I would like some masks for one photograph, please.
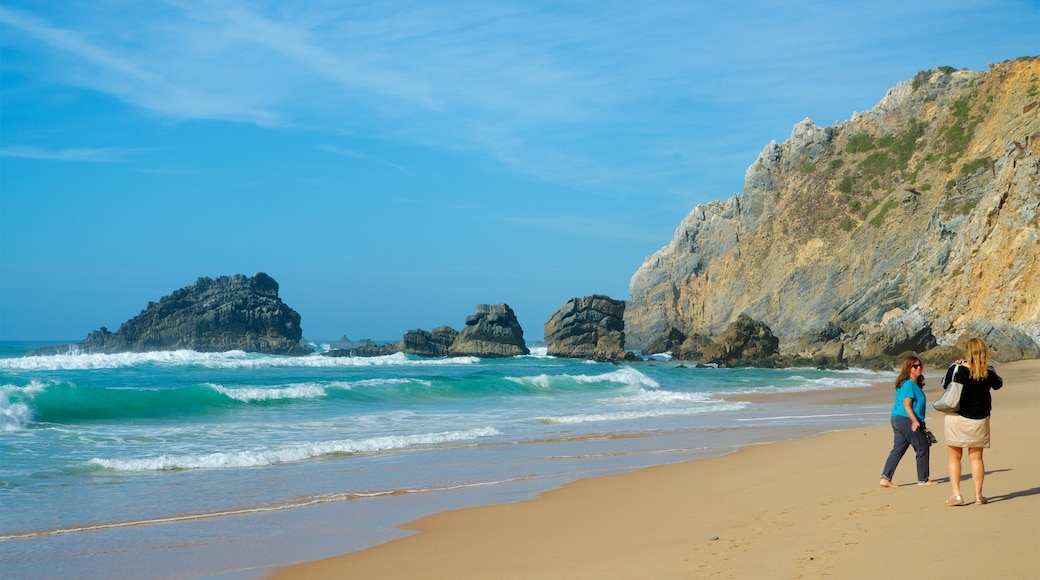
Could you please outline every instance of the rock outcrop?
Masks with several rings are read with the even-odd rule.
[[[279,284],[265,273],[258,273],[250,278],[240,274],[213,279],[202,277],[194,284],[176,291],[155,303],[151,303],[137,316],[121,325],[115,334],[103,327],[91,333],[79,344],[43,348],[28,354],[145,352],[150,351],[191,350],[202,352],[217,352],[233,350],[284,355],[310,355],[314,352],[302,344],[301,316],[278,297]]]
[[[670,327],[662,333],[649,341],[641,350],[641,354],[645,356],[663,353],[671,353],[675,358],[678,351],[680,351],[683,344],[687,339],[687,335],[674,327]]]
[[[513,310],[507,304],[501,303],[496,305],[478,304],[475,314],[467,317],[463,331],[459,332],[449,326],[441,326],[429,331],[418,329],[407,331],[400,341],[382,345],[369,344],[347,348],[334,349],[322,354],[333,357],[354,356],[372,357],[388,355],[400,352],[428,358],[451,356],[474,356],[484,358],[499,358],[526,355],[530,353],[524,341],[523,331]]]
[[[506,304],[486,305],[488,304],[477,305],[477,312],[466,319],[466,325],[448,349],[449,354],[457,356],[472,356],[500,358],[531,354],[524,340],[523,331],[512,309]]]
[[[742,313],[767,324],[780,339],[780,352],[790,357],[839,357],[852,361],[905,351],[942,353],[985,324],[993,326],[991,347],[1005,357],[1040,357],[1040,85],[1040,58],[1025,58],[994,65],[985,73],[945,68],[925,71],[893,88],[872,110],[825,129],[807,119],[795,126],[787,142],[769,144],[747,171],[742,193],[695,208],[681,223],[672,242],[648,258],[632,278],[625,324],[630,344],[639,348],[673,327],[688,336],[697,333],[715,337]]]
[[[439,326],[428,332],[421,329],[411,330],[405,333],[397,349],[407,354],[425,357],[441,357],[448,356],[452,345],[460,333],[449,326]]]
[[[773,334],[768,326],[741,313],[735,321],[710,344],[704,348],[702,357],[705,362],[731,367],[736,366],[746,366],[773,367],[779,354],[779,340]]]
[[[594,295],[581,298],[571,298],[544,324],[544,334],[548,355],[566,358],[578,358],[602,361],[636,360],[638,357],[624,349],[625,340],[624,321],[625,302],[600,295]]]
[[[672,326],[640,352],[645,357],[661,353],[671,353],[672,360],[691,360],[708,365],[730,367],[750,366],[773,367],[782,362],[779,356],[779,340],[772,333],[767,325],[742,314],[733,322],[714,340],[697,333],[687,336]]]

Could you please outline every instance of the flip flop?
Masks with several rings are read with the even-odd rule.
[[[977,505],[983,505],[987,503],[988,503],[988,498],[981,496],[980,496],[975,499],[974,504]]]
[[[947,499],[944,503],[945,506],[950,507],[957,506],[961,506],[965,504],[961,496],[952,496],[951,498]]]

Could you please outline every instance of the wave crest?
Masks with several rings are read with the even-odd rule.
[[[302,461],[322,456],[373,453],[398,450],[423,445],[435,445],[501,435],[500,431],[491,427],[482,427],[468,430],[401,436],[387,436],[364,439],[306,443],[270,449],[247,450],[193,455],[172,455],[166,454],[154,457],[135,459],[116,459],[94,458],[89,461],[89,465],[108,470],[127,472],[205,469],[221,469],[255,467]]]
[[[426,359],[411,357],[403,353],[374,357],[327,357],[318,355],[295,357],[231,351],[216,353],[204,353],[188,350],[138,353],[96,354],[66,354],[0,359],[0,369],[23,371],[52,370],[86,370],[123,368],[139,366],[198,366],[221,369],[305,368],[363,367],[368,366],[426,366],[475,364],[481,360],[477,357],[454,357],[439,359]]]

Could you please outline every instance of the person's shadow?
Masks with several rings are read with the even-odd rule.
[[[987,496],[989,503],[1009,500],[1036,495],[1040,495],[1040,487],[1035,487],[1030,489],[993,496]],[[996,473],[1012,471],[1009,467],[1008,469],[1003,469],[988,471],[985,472],[986,477]],[[951,479],[948,477],[934,480],[940,483],[948,483]],[[961,474],[961,481],[967,481],[971,478],[970,474]]]
[[[1040,487],[1035,487],[1030,489],[996,496],[990,497],[988,499],[990,503],[995,502],[1004,501],[1035,495],[1040,495]]]

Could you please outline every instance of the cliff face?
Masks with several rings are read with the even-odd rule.
[[[177,290],[156,303],[151,303],[137,316],[121,325],[117,332],[113,333],[104,328],[93,332],[80,344],[39,349],[28,354],[56,354],[68,352],[103,353],[159,351],[186,349],[202,352],[216,352],[232,350],[289,355],[308,355],[314,352],[302,345],[301,316],[278,298],[279,284],[267,274],[258,273],[251,278],[240,275],[222,277],[215,279],[201,278],[193,285]]]
[[[993,65],[987,73],[943,69],[923,72],[891,89],[873,109],[832,127],[819,128],[809,118],[796,125],[784,144],[770,143],[747,171],[742,193],[695,208],[680,224],[671,243],[647,259],[630,281],[631,303],[624,314],[629,345],[640,347],[670,327],[715,336],[742,313],[766,323],[781,340],[781,348],[841,328],[850,347],[857,348],[853,336],[912,319],[940,344],[952,344],[967,328],[976,328],[981,320],[996,327],[1009,327],[1036,340],[1040,335],[1040,73],[1040,59],[1030,58]]]

